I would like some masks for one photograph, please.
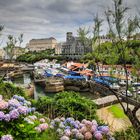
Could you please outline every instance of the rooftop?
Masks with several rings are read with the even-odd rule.
[[[45,40],[57,40],[53,37],[49,37],[51,38],[45,38],[37,39],[33,39],[30,41],[34,41]]]

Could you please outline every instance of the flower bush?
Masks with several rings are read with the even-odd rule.
[[[67,118],[62,117],[60,118],[56,118],[51,120],[38,112],[36,112],[34,107],[32,107],[30,102],[25,99],[24,97],[16,95],[14,95],[11,99],[7,100],[4,100],[2,96],[0,96],[0,139],[3,140],[22,140],[20,139],[29,140],[33,140],[31,139],[38,140],[87,140],[91,140],[95,139],[100,140],[104,138],[111,138],[109,130],[109,127],[104,125],[100,125],[94,120],[91,121],[84,119],[80,121],[75,119],[71,117]]]
[[[96,120],[89,121],[89,120],[84,119],[80,122],[81,121],[76,120],[73,118],[57,118],[53,120],[52,120],[50,124],[50,129],[55,130],[58,135],[60,139],[61,140],[69,140],[73,139],[80,140],[91,140],[93,139],[100,140],[104,138],[112,139],[113,140],[113,139],[110,134],[109,127],[105,125],[100,126],[96,121]]]
[[[12,98],[7,101],[5,101],[0,95],[0,125],[1,129],[0,130],[0,134],[1,140],[11,140],[15,138],[18,139],[35,138],[39,137],[40,133],[44,132],[48,127],[48,123],[46,122],[50,121],[46,118],[42,118],[42,115],[36,112],[34,107],[31,107],[31,103],[24,98],[24,97],[16,95],[15,94]]]

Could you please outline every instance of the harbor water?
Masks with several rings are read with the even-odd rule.
[[[32,83],[34,86],[34,99],[38,99],[38,97],[45,96],[52,97],[57,93],[46,93],[44,88],[42,86],[34,84],[33,80],[30,75],[31,74],[23,74],[23,76],[19,77],[13,79],[12,82],[17,85],[23,85],[24,87],[29,84]],[[96,95],[92,93],[88,92],[81,92],[80,95],[86,97],[90,99],[94,99],[99,98],[99,95]]]

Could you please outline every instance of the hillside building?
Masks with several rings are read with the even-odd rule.
[[[84,55],[86,53],[91,52],[92,48],[91,50],[91,46],[87,46],[85,47],[81,44],[80,39],[79,37],[74,37],[72,33],[73,32],[67,32],[66,37],[66,42],[62,44],[61,55],[62,55],[69,59],[78,59]]]
[[[57,40],[55,38],[51,37],[50,38],[38,39],[34,39],[30,40],[28,44],[26,45],[26,49],[27,47],[29,51],[40,51],[48,49],[55,49],[55,48],[57,45]]]

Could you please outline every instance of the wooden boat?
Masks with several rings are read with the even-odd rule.
[[[23,75],[23,71],[13,71],[7,74],[8,77],[13,78],[22,77]]]
[[[64,90],[64,86],[63,79],[59,79],[54,77],[50,78],[49,77],[46,81],[46,84],[45,91],[51,93],[55,93],[60,92]]]

